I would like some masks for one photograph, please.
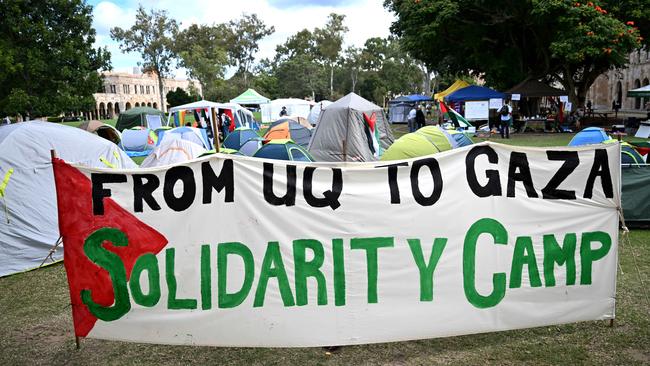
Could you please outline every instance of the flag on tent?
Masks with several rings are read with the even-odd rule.
[[[366,132],[366,136],[368,140],[369,145],[374,156],[377,157],[381,156],[380,146],[378,142],[379,140],[379,132],[376,126],[376,113],[374,112],[369,116],[365,113],[363,113],[364,120],[366,124],[364,130]]]
[[[442,101],[440,101],[440,112],[445,116],[452,121],[455,126],[459,126],[465,128],[471,127],[472,126],[464,117],[454,110],[450,108]]]

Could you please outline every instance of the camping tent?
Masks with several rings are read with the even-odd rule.
[[[156,146],[158,142],[158,136],[153,130],[141,127],[136,127],[122,131],[122,147],[129,157],[146,156],[150,154]]]
[[[0,127],[0,216],[0,277],[38,267],[48,254],[59,237],[57,201],[51,162],[51,150],[55,150],[58,157],[68,162],[100,168],[135,168],[136,166],[120,148],[111,142],[77,128],[48,122],[33,121],[13,124]],[[53,255],[54,260],[62,259],[62,250],[58,249]]]
[[[268,140],[287,139],[291,139],[297,144],[304,148],[308,146],[312,135],[312,131],[292,120],[287,120],[285,121],[272,124],[265,134],[264,138]]]
[[[446,96],[454,92],[459,89],[464,88],[470,85],[470,84],[463,80],[458,79],[449,87],[445,90],[434,95],[434,99],[438,101],[442,101]]]
[[[643,87],[635,89],[630,90],[627,92],[627,96],[630,97],[650,97],[650,85],[648,85]]]
[[[400,96],[388,102],[388,119],[390,123],[408,123],[408,114],[412,108],[414,108],[417,103],[407,96]]]
[[[456,142],[458,145],[458,147],[462,147],[467,146],[474,144],[474,141],[468,136],[464,132],[456,130],[446,130]]]
[[[645,161],[638,151],[631,145],[629,143],[623,142],[621,145],[621,164],[626,165],[636,165],[645,164]]]
[[[279,160],[298,161],[302,161],[313,162],[314,160],[307,151],[292,141],[287,139],[283,139],[279,140],[274,140],[270,141],[259,149],[253,156],[254,157]]]
[[[527,97],[536,98],[568,95],[566,91],[560,89],[554,88],[546,84],[534,79],[527,79],[518,84],[504,93],[509,95],[518,94],[522,97]]]
[[[161,145],[165,140],[172,139],[178,139],[187,140],[196,144],[208,150],[212,148],[212,141],[208,138],[207,134],[206,129],[183,126],[170,129],[161,129],[158,131],[158,139],[159,137],[158,145]]]
[[[353,93],[350,93],[329,106],[321,113],[308,150],[317,161],[376,161],[393,142],[393,135],[382,108]]]
[[[589,127],[584,129],[575,135],[569,143],[568,146],[578,146],[592,144],[598,144],[603,143],[607,141],[612,141],[611,139],[602,128],[596,127]]]
[[[246,127],[254,129],[259,129],[253,118],[253,113],[240,105],[235,103],[219,103],[203,100],[195,102],[170,108],[167,125],[171,125],[180,126],[184,124],[180,116],[183,111],[204,111],[206,116],[206,127],[212,117],[213,110],[217,115],[226,114],[234,120],[235,124],[233,128],[240,127]]]
[[[274,121],[281,117],[280,113],[283,107],[286,107],[288,115],[294,115],[307,118],[310,112],[311,104],[309,101],[295,98],[286,98],[284,99],[278,99],[274,100],[269,103],[261,105],[262,122],[267,123]]]
[[[244,142],[240,147],[238,151],[243,155],[249,156],[253,156],[263,145],[264,139],[260,137],[254,137]]]
[[[227,136],[223,143],[223,147],[238,150],[239,150],[244,143],[250,139],[260,137],[257,133],[251,129],[247,128],[237,128],[231,133]]]
[[[307,118],[295,115],[291,115],[285,118],[291,120],[292,120],[311,130],[313,127],[309,122]],[[276,123],[277,121],[273,122]]]
[[[259,105],[269,103],[270,99],[263,96],[253,89],[250,88],[235,98],[230,100],[230,103],[234,103],[242,105]]]
[[[445,129],[438,126],[426,126],[417,130],[415,133],[423,135],[427,137],[430,141],[437,149],[439,151],[444,151],[459,147],[456,141]]]
[[[414,133],[404,135],[395,141],[386,151],[381,158],[382,161],[387,161],[409,159],[433,154],[444,151],[450,150],[456,146],[453,138],[444,131],[436,126],[427,126],[432,127],[430,130],[422,132],[421,129]]]
[[[648,188],[650,185],[650,166],[623,166],[621,173],[622,178],[621,197],[623,212],[627,227],[640,226],[647,227],[650,223],[650,191]]]
[[[332,102],[328,100],[323,100],[321,101],[316,103],[312,108],[307,118],[309,123],[313,126],[317,125],[318,119],[323,109],[332,104]]]
[[[204,147],[200,145],[185,139],[173,138],[166,138],[153,150],[151,154],[144,159],[140,166],[143,168],[165,166],[183,162],[197,158],[207,151]]]
[[[121,142],[121,135],[117,129],[110,125],[101,122],[96,120],[89,120],[91,121],[86,121],[80,124],[78,128],[97,135],[105,139],[114,143],[119,146]]]
[[[504,94],[489,88],[475,85],[471,85],[464,88],[459,89],[448,95],[443,99],[447,102],[457,102],[474,101],[478,101],[487,100],[495,98],[502,99],[506,96]]]
[[[162,126],[165,116],[162,111],[149,107],[136,107],[120,112],[116,125],[116,130],[121,131],[134,127],[143,126],[154,130]]]

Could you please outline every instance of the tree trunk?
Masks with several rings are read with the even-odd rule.
[[[163,82],[163,78],[160,73],[161,72],[157,72],[160,101],[160,110],[163,112],[167,111],[166,110],[166,106],[164,102],[164,96],[163,92],[164,88]]]
[[[333,64],[330,64],[330,98],[334,97],[333,96]]]

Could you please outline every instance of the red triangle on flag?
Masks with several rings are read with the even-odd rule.
[[[363,113],[363,116],[365,121],[368,125],[374,134],[376,122],[376,114],[377,113],[373,112],[370,117],[365,114],[367,113]]]
[[[448,108],[444,102],[440,101],[440,113],[443,114],[448,113]]]
[[[130,278],[133,267],[138,257],[145,253],[157,254],[168,244],[167,239],[154,229],[141,221],[110,198],[104,198],[104,215],[93,215],[91,180],[78,170],[59,159],[55,159],[53,163],[57,191],[59,227],[64,245],[64,260],[69,286],[75,332],[76,336],[86,336],[92,329],[97,319],[81,300],[81,290],[89,289],[94,302],[105,307],[113,305],[115,301],[112,282],[108,272],[91,261],[84,252],[84,244],[89,235],[101,228],[116,228],[126,235],[129,243],[125,246],[117,247],[106,241],[101,245],[107,250],[119,256],[125,268],[127,280]]]

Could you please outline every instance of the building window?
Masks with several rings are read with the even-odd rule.
[[[123,93],[128,94],[130,93],[130,85],[125,85],[127,84],[123,85]]]
[[[140,85],[140,94],[144,94],[144,86],[142,85]]]
[[[116,93],[116,85],[110,85],[110,92],[114,94]]]
[[[146,86],[146,94],[150,94],[150,87],[148,86]]]
[[[134,93],[137,94],[138,94],[138,86],[136,85],[134,85]]]

